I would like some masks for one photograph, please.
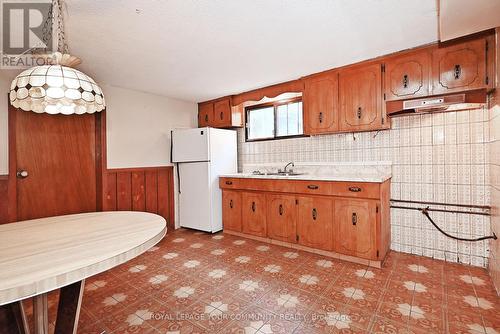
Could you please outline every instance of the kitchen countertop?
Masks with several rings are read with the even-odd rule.
[[[263,175],[247,173],[235,173],[233,174],[227,174],[219,175],[219,177],[242,178],[267,179],[280,180],[280,179],[289,180],[300,180],[323,181],[332,181],[355,182],[364,182],[381,183],[391,178],[391,174],[384,173],[380,174],[349,174],[329,175],[325,175],[307,174],[290,176],[268,175]]]

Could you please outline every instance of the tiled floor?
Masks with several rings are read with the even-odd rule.
[[[500,333],[500,301],[485,270],[416,256],[391,252],[382,270],[327,258],[316,255],[223,234],[211,235],[185,230],[172,232],[155,247],[143,255],[117,268],[87,280],[78,333],[188,333],[433,333],[462,333],[483,334]],[[57,294],[50,299],[55,308]]]

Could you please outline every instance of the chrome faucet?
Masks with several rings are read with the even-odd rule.
[[[291,173],[294,171],[292,170],[287,171],[288,166],[292,165],[290,166],[294,167],[294,163],[292,162],[290,162],[286,164],[283,170],[280,170],[279,168],[278,172],[281,173]]]

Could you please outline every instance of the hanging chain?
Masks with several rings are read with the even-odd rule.
[[[42,51],[47,52],[47,47],[50,43],[50,41],[52,38],[52,30],[53,12],[53,8],[51,5],[47,14],[47,17],[44,23],[42,30],[42,40],[45,46],[44,48],[40,48]]]
[[[69,49],[67,43],[66,43],[64,27],[63,11],[62,0],[53,0],[52,4],[53,8],[57,7],[57,17],[55,18],[57,21],[57,31],[58,45],[57,50],[62,53],[69,53]]]

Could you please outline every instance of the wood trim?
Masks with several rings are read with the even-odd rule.
[[[16,178],[17,160],[16,137],[16,115],[17,109],[12,106],[8,101],[8,135],[9,145],[8,149],[9,165],[9,171],[8,194],[8,222],[15,222],[17,219],[17,182]]]
[[[0,224],[8,223],[9,221],[9,207],[8,184],[9,182],[8,175],[0,175]]]
[[[273,98],[284,93],[289,93],[294,92],[296,93],[303,92],[304,86],[303,81],[299,80],[290,81],[274,85],[265,87],[235,95],[232,98],[232,105],[235,106],[248,101],[260,101],[263,97]]]

